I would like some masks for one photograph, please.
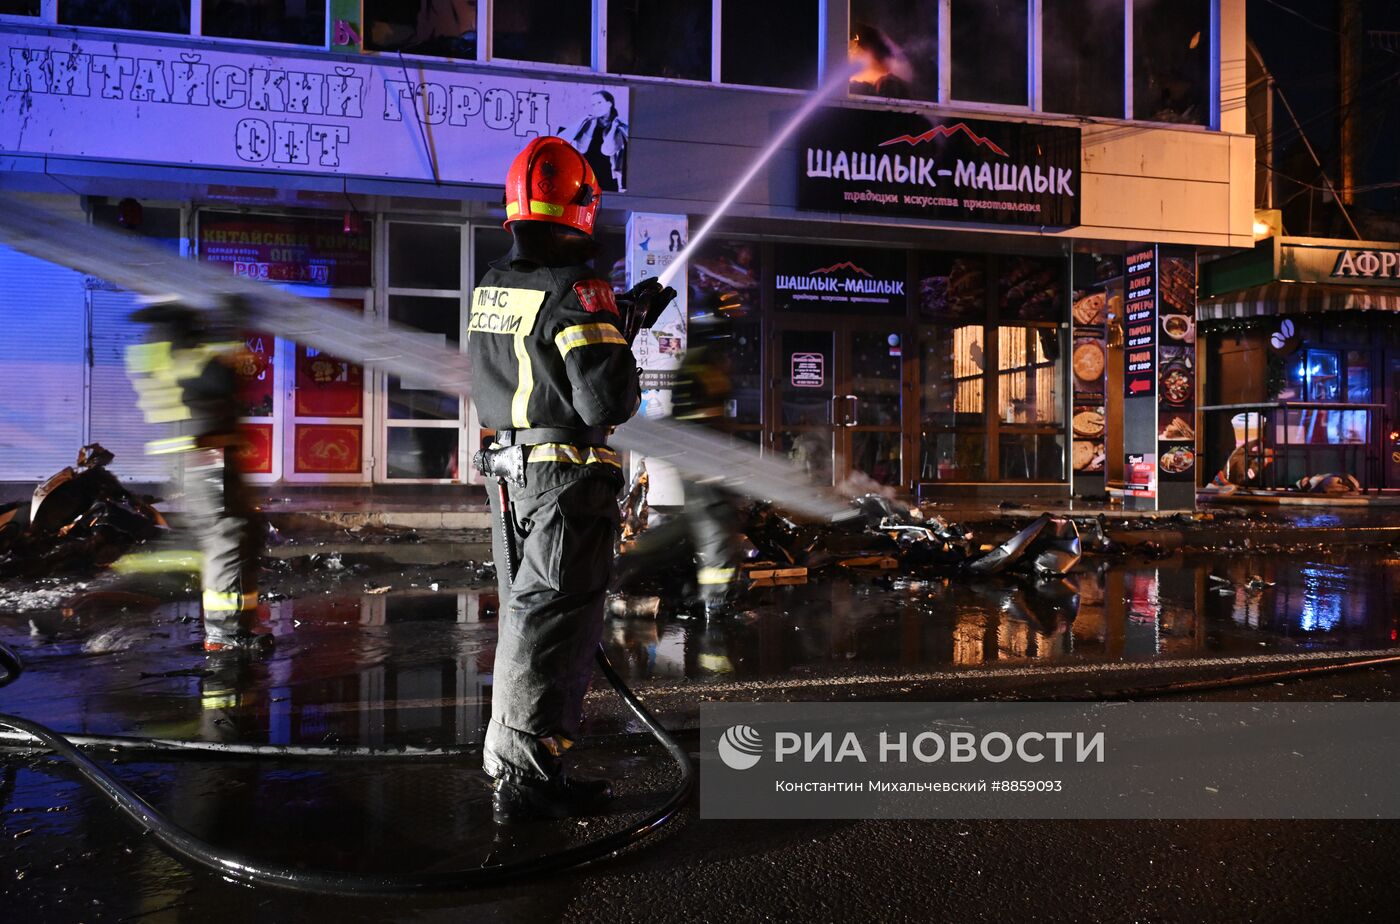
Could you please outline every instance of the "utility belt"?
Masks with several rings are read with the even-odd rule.
[[[579,447],[605,447],[611,429],[604,427],[589,427],[579,428],[557,427],[535,427],[531,428],[497,430],[493,441],[502,448],[517,446],[533,446],[541,444],[562,444]]]
[[[582,465],[601,464],[621,469],[621,460],[616,452],[601,444],[608,434],[607,428],[529,428],[497,432],[492,447],[476,453],[473,459],[474,468],[484,476],[521,486],[525,485],[525,468],[527,463],[556,463]]]

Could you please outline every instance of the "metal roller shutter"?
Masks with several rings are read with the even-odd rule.
[[[168,427],[148,424],[136,404],[137,397],[125,370],[125,354],[128,346],[141,342],[147,331],[145,327],[130,320],[129,315],[139,307],[138,296],[124,290],[93,287],[89,292],[92,367],[90,376],[89,439],[102,444],[116,456],[109,469],[123,481],[160,482],[170,478],[169,456],[148,456],[144,450],[146,444],[167,435]]]
[[[84,436],[84,402],[86,305],[82,274],[0,246],[0,481],[38,481],[73,463]]]

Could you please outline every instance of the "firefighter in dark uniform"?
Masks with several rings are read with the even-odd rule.
[[[157,301],[134,313],[132,319],[150,326],[149,342],[129,348],[125,362],[143,412],[148,422],[172,425],[176,435],[148,444],[148,453],[178,455],[182,463],[185,515],[201,555],[201,582],[206,652],[258,650],[270,646],[273,637],[262,629],[258,599],[258,573],[263,545],[262,529],[235,454],[240,441],[236,423],[242,411],[238,402],[236,364],[249,360],[234,305],[220,319],[172,301]]]
[[[736,499],[713,483],[685,478],[683,484],[685,507],[675,516],[641,534],[631,550],[619,561],[617,586],[624,586],[630,579],[669,566],[679,552],[693,552],[699,605],[707,619],[727,613],[740,585],[740,531]],[[732,395],[730,355],[734,348],[733,316],[741,309],[736,295],[732,292],[710,297],[689,319],[686,350],[673,387],[672,417],[722,430],[726,404]]]
[[[488,490],[497,524],[493,542],[500,594],[498,637],[493,673],[492,714],[485,740],[484,767],[494,779],[493,809],[498,822],[588,813],[611,799],[610,783],[565,775],[561,757],[579,733],[583,702],[602,630],[604,602],[619,521],[620,459],[606,444],[610,428],[628,421],[640,404],[639,378],[628,337],[649,317],[654,318],[675,293],[652,282],[627,293],[620,307],[609,284],[585,264],[596,250],[591,233],[599,201],[598,182],[583,155],[560,138],[544,137],[532,140],[511,165],[506,186],[506,227],[513,235],[512,251],[496,262],[473,292],[469,318],[468,347],[474,370],[473,396],[482,425],[497,432],[491,447],[477,455],[477,468],[496,482]]]

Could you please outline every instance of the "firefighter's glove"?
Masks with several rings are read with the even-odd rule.
[[[641,330],[652,327],[665,309],[676,296],[676,291],[670,287],[662,287],[657,278],[651,277],[644,280],[622,295],[617,298],[624,322],[624,335],[629,345],[633,343]]]

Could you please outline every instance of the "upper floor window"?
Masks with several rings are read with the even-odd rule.
[[[952,97],[962,101],[1025,106],[1029,104],[1028,86],[1029,34],[1029,0],[952,0],[951,9]]]
[[[66,25],[99,27],[181,34],[188,34],[190,30],[190,0],[147,0],[137,3],[126,0],[63,0],[58,5],[58,23]]]
[[[721,80],[725,83],[803,89],[814,87],[817,77],[819,4],[813,0],[765,0],[762,4],[748,0],[722,0],[721,17]]]
[[[1051,112],[1120,118],[1124,115],[1124,5],[1122,0],[1042,0],[1042,109]]]
[[[202,0],[202,34],[208,36],[321,46],[326,41],[326,4],[312,0]]]
[[[471,59],[478,58],[478,0],[364,0],[363,8],[365,48],[371,50],[388,50],[427,55]]]
[[[851,0],[848,56],[853,65],[860,68],[851,78],[849,93],[857,95],[936,101],[938,92],[938,5],[914,0]]]
[[[35,16],[40,15],[40,0],[0,0],[0,15]]]
[[[592,64],[593,15],[592,0],[511,0],[494,3],[492,9],[493,57],[506,59],[586,67]]]
[[[1151,121],[1207,124],[1210,120],[1210,0],[1133,0],[1134,118]]]
[[[613,73],[689,79],[707,81],[711,79],[713,0],[610,0],[607,6],[608,70]]]

